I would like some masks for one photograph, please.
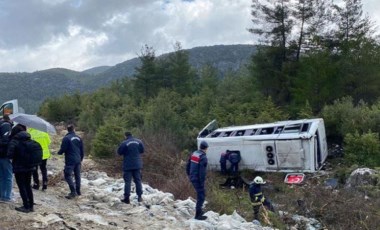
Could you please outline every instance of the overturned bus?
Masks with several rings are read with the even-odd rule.
[[[283,172],[314,172],[319,170],[323,165],[327,157],[328,153],[324,123],[323,118],[311,119],[281,121],[273,123],[217,128],[216,119],[209,123],[199,134],[197,140],[199,146],[200,142],[204,140],[208,142],[209,146],[207,153],[209,165],[210,169],[220,169],[220,155],[227,150],[237,152],[241,154],[240,168],[244,168],[268,172],[272,171]]]

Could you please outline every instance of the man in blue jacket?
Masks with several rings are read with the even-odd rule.
[[[70,193],[66,197],[67,199],[71,199],[82,194],[80,189],[81,185],[81,163],[84,157],[83,143],[80,137],[75,134],[75,130],[74,125],[71,124],[66,127],[68,132],[62,141],[60,149],[58,152],[59,155],[65,154],[65,162],[64,175],[65,179],[68,184],[70,189]],[[75,184],[74,184],[72,176],[73,172],[75,179]]]
[[[203,215],[202,207],[205,200],[205,182],[206,176],[207,160],[206,153],[208,148],[208,144],[206,141],[202,141],[200,144],[199,150],[193,152],[188,161],[187,166],[187,173],[191,182],[192,183],[197,194],[196,210],[195,219],[200,220],[204,220],[208,218]]]
[[[118,154],[123,156],[123,178],[125,183],[124,190],[124,199],[121,201],[129,205],[130,201],[131,180],[132,176],[136,187],[136,193],[138,197],[138,202],[142,202],[142,192],[143,194],[141,178],[142,160],[141,156],[144,152],[144,146],[141,140],[134,138],[130,132],[125,132],[125,139],[120,145],[117,150]]]
[[[229,160],[231,164],[230,169],[231,175],[236,176],[238,175],[238,170],[239,172],[238,165],[241,159],[240,152],[238,151],[231,151],[229,155],[228,156],[228,160]]]

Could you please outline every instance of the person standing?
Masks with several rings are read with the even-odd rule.
[[[253,207],[254,214],[254,218],[255,220],[259,220],[259,211],[262,205],[263,205],[269,209],[270,211],[274,212],[274,209],[269,199],[264,196],[262,192],[261,185],[266,184],[262,177],[258,176],[256,176],[251,184],[249,188],[249,193],[251,201],[251,203]]]
[[[207,158],[206,154],[208,147],[208,143],[205,141],[201,141],[199,148],[199,150],[193,152],[188,161],[187,166],[187,173],[192,184],[197,194],[196,211],[195,215],[195,219],[200,220],[204,220],[208,218],[203,215],[202,209],[205,199],[205,182],[206,178]]]
[[[68,132],[62,140],[61,146],[59,152],[58,150],[58,155],[65,154],[65,162],[64,175],[65,179],[69,186],[70,192],[66,197],[68,199],[72,199],[77,196],[81,195],[81,163],[84,157],[83,144],[82,139],[76,135],[74,125],[70,124],[66,127]],[[72,175],[74,172],[75,182],[74,184]]]
[[[144,152],[144,146],[141,140],[137,139],[132,136],[131,132],[125,132],[125,139],[119,146],[117,152],[118,154],[123,156],[123,178],[125,183],[124,190],[124,199],[121,201],[129,205],[130,201],[131,180],[132,176],[136,187],[136,193],[138,197],[138,202],[142,202],[142,192],[141,171],[143,163],[141,156]]]
[[[0,122],[0,201],[8,202],[12,201],[12,189],[13,179],[12,168],[12,164],[10,160],[7,156],[7,150],[10,136],[13,125],[8,115],[4,115],[2,120]]]
[[[33,165],[28,157],[35,154],[40,154],[42,157],[42,149],[40,145],[36,142],[32,152],[27,146],[29,146],[26,142],[33,142],[31,139],[30,134],[26,132],[26,127],[22,125],[18,124],[12,130],[11,137],[10,135],[11,140],[10,140],[7,152],[8,157],[12,159],[13,172],[14,172],[17,185],[23,202],[23,206],[14,208],[15,210],[26,213],[33,212],[34,210],[34,201],[33,192],[31,186],[31,182],[32,172],[36,170],[36,165]]]
[[[31,136],[32,139],[36,141],[41,145],[43,152],[42,162],[39,166],[42,176],[42,189],[43,191],[47,189],[48,180],[47,173],[47,167],[46,169],[47,161],[51,155],[49,148],[51,141],[48,133],[37,130],[32,128],[28,128],[28,132]],[[37,166],[37,170],[33,172],[33,179],[34,183],[33,185],[33,189],[39,189],[39,179],[38,168]]]

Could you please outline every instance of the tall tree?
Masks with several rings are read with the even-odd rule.
[[[343,0],[343,6],[334,5],[335,13],[337,24],[337,29],[336,34],[338,39],[342,40],[345,42],[354,41],[359,42],[366,38],[368,38],[371,34],[372,23],[370,20],[368,15],[364,16],[363,13],[361,0]]]
[[[291,16],[291,10],[289,0],[265,0],[267,1],[252,0],[251,11],[253,26],[249,31],[260,38],[261,40],[263,36],[265,45],[270,45],[277,48],[281,55],[281,61],[278,66],[281,70],[283,62],[286,60],[286,49],[289,36],[293,27],[293,19],[289,16]]]
[[[158,91],[157,83],[159,80],[157,77],[157,70],[155,52],[153,48],[145,45],[141,52],[141,54],[139,57],[141,61],[141,67],[136,68],[135,81],[135,90],[137,95],[147,99],[153,96],[157,95]]]
[[[295,23],[298,28],[298,38],[295,42],[296,44],[296,61],[299,61],[302,47],[305,43],[305,39],[314,40],[315,37],[319,37],[322,34],[323,28],[327,21],[328,14],[326,0],[298,0],[298,2],[294,5],[292,13],[295,19]],[[310,40],[311,45],[313,45]]]
[[[181,45],[178,41],[174,46],[174,52],[169,54],[167,61],[167,70],[164,72],[167,72],[168,82],[171,82],[171,86],[175,91],[181,95],[191,95],[194,91],[196,75],[195,71],[192,68],[189,62],[189,55],[187,51],[183,50]]]

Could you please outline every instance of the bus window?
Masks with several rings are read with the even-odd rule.
[[[259,134],[260,135],[265,135],[272,134],[274,130],[274,128],[272,127],[268,127],[270,128],[262,128]]]
[[[0,112],[2,116],[12,114],[13,112],[13,104],[11,103],[7,103],[9,104],[5,104],[0,108]]]
[[[277,134],[281,133],[283,129],[283,126],[279,126],[278,128],[277,126],[274,133]]]
[[[300,131],[301,129],[301,124],[293,124],[295,125],[290,125],[285,127],[282,133],[296,133]]]
[[[233,135],[236,136],[243,136],[245,132],[245,130],[240,130],[236,131],[237,132]]]
[[[222,133],[220,132],[214,132],[210,135],[211,137],[212,138],[217,137]]]
[[[255,135],[255,134],[257,130],[258,129],[254,129],[249,133],[248,131],[249,135]]]
[[[304,123],[302,126],[301,132],[307,132],[309,128],[310,124],[311,123]]]
[[[232,132],[233,131],[227,131],[229,132],[224,132],[222,135],[222,137],[229,137]]]

